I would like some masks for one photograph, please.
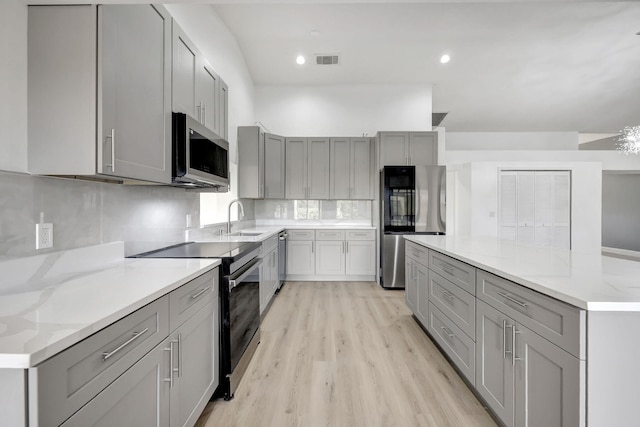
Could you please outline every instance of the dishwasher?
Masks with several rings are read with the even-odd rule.
[[[288,235],[286,231],[279,232],[278,253],[279,264],[278,273],[278,287],[275,292],[278,293],[284,284],[286,278],[287,252],[287,246],[286,242]]]

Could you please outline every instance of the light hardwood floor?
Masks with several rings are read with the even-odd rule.
[[[373,282],[287,282],[275,300],[261,327],[261,342],[232,400],[210,402],[197,423],[196,427],[311,426],[349,427],[354,426],[496,426],[493,420],[421,329],[406,306],[403,291],[385,291]]]

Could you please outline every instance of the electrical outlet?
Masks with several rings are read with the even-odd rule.
[[[49,248],[53,247],[53,223],[37,223],[36,226],[36,249],[40,249]]]

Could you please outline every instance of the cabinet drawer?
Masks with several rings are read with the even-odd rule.
[[[190,281],[179,288],[171,292],[169,296],[170,300],[170,330],[173,330],[183,323],[211,301],[218,297],[219,275],[219,267],[216,268]]]
[[[346,230],[347,240],[375,240],[375,230],[371,229],[373,230]]]
[[[475,386],[475,343],[459,328],[438,309],[431,302],[429,305],[429,330],[434,338],[457,367],[471,384]]]
[[[582,337],[585,331],[585,311],[529,289],[507,280],[486,272],[478,270],[478,297],[494,307],[573,355],[582,359],[585,357],[585,343]]]
[[[57,426],[94,397],[166,337],[169,332],[169,297],[165,296],[142,308],[37,366],[29,370],[29,411],[30,422],[41,427]]]
[[[297,229],[293,230],[287,230],[288,240],[315,240],[315,230],[311,229]]]
[[[449,281],[432,271],[429,276],[429,300],[474,341],[475,341],[475,320],[476,316],[475,297],[464,291]]]
[[[474,296],[476,293],[476,269],[472,266],[442,254],[434,251],[430,251],[429,260],[429,268],[457,285]]]
[[[315,230],[315,240],[325,240],[332,241],[341,240],[345,240],[345,230]]]
[[[416,244],[412,242],[406,241],[405,245],[405,253],[406,257],[414,260],[426,266],[430,265],[429,264],[429,250],[421,245]]]

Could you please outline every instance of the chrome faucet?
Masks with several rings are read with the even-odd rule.
[[[240,209],[240,213],[241,217],[244,217],[244,210],[242,202],[238,199],[233,199],[235,200],[230,201],[228,207],[228,213],[227,230],[227,234],[230,234],[231,230],[231,207],[233,203],[237,202],[238,205]]]

